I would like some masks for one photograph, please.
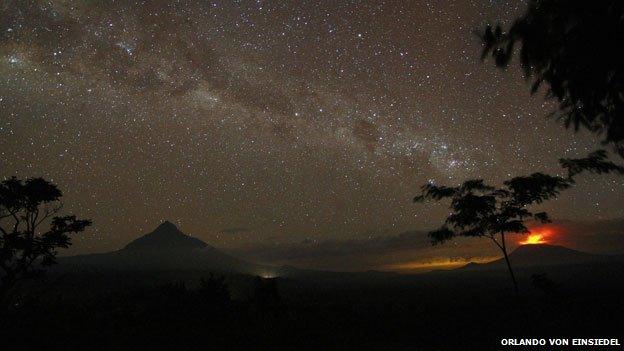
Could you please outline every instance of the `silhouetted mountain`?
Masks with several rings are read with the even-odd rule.
[[[540,244],[534,245],[523,245],[519,247],[510,254],[510,259],[513,260],[514,264],[522,266],[537,265],[545,265],[574,264],[602,260],[609,257],[602,255],[596,255],[583,252],[556,245]]]
[[[200,249],[209,246],[206,243],[198,239],[188,236],[180,231],[174,224],[168,221],[165,221],[157,227],[154,231],[143,236],[131,242],[125,246],[123,250],[160,250],[183,249]]]
[[[180,231],[173,223],[165,221],[153,231],[133,241],[120,250],[107,253],[74,256],[61,258],[59,262],[59,269],[69,268],[82,269],[87,268],[101,270],[110,269],[128,271],[163,270],[198,270],[222,272],[244,273],[257,275],[274,269],[270,267],[250,263],[224,253],[202,241],[187,235]]]
[[[548,266],[585,264],[588,263],[598,263],[622,260],[622,256],[599,255],[586,253],[561,246],[544,244],[534,244],[530,245],[521,245],[508,256],[512,265],[519,268],[524,267]],[[483,264],[471,263],[459,269],[468,269],[472,270],[487,269],[507,269],[503,258]]]

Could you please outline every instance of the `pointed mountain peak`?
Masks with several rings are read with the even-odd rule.
[[[167,220],[166,220],[160,224],[156,229],[157,230],[176,231],[178,231],[178,229],[176,225],[171,222]]]
[[[169,221],[164,221],[153,231],[129,243],[123,250],[157,250],[164,251],[172,249],[186,249],[203,248],[209,245],[200,240],[187,235],[180,231],[175,224]]]

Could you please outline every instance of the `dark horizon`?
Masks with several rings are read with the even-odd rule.
[[[323,242],[313,242],[307,241],[279,244],[263,244],[258,242],[232,248],[223,248],[203,240],[192,233],[185,232],[185,228],[177,226],[177,230],[190,237],[202,240],[206,244],[241,259],[251,262],[279,266],[293,266],[298,268],[340,272],[363,272],[373,270],[412,274],[417,273],[424,273],[440,269],[457,269],[469,263],[487,263],[502,258],[500,252],[479,238],[467,239],[460,239],[463,254],[458,254],[457,248],[445,246],[432,247],[425,231],[411,231],[388,236],[381,236],[369,238],[357,238],[343,241],[330,239]],[[592,254],[605,255],[624,255],[624,238],[621,234],[624,219],[579,222],[568,220],[561,221],[555,220],[549,224],[533,226],[531,234],[516,234],[511,236],[509,243],[511,250],[526,244],[542,244],[560,246]],[[147,231],[138,234],[123,245],[110,251],[84,252],[60,251],[61,257],[87,254],[112,252],[124,248],[136,240],[145,236],[165,223],[176,224],[166,220]],[[537,241],[530,242],[531,238]]]

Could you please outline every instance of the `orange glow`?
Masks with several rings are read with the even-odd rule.
[[[529,234],[527,238],[523,241],[518,242],[523,245],[538,244],[542,244],[546,243],[542,234],[536,233],[538,234]]]
[[[531,230],[524,240],[520,241],[519,240],[519,244],[524,245],[540,244],[544,244],[549,243],[548,239],[551,235],[553,233],[552,229],[548,228],[537,228]]]
[[[393,271],[414,272],[424,272],[434,270],[444,270],[458,268],[469,263],[486,263],[501,258],[497,256],[488,256],[486,257],[475,257],[468,259],[457,259],[443,258],[426,261],[418,261],[399,263],[392,264],[382,267]]]

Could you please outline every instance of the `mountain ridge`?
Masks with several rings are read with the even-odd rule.
[[[619,255],[604,255],[587,253],[558,245],[546,244],[529,244],[527,245],[521,245],[509,254],[509,260],[514,268],[546,266],[555,266],[570,265],[592,263],[602,263],[621,260],[624,258]],[[472,262],[457,269],[464,270],[506,269],[506,264],[504,258],[485,263],[476,263]]]
[[[179,230],[176,225],[168,221],[163,221],[155,230],[136,239],[127,244],[122,250],[150,250],[188,248],[190,249],[195,248],[199,249],[211,246],[201,240],[185,234]]]
[[[275,270],[274,267],[251,263],[225,253],[199,239],[187,235],[181,231],[172,222],[164,221],[154,230],[135,239],[119,250],[104,253],[59,257],[60,269],[67,268],[79,269],[88,267],[103,270],[109,269],[137,271],[160,270],[202,270],[226,273],[243,273],[256,275],[268,271]]]

